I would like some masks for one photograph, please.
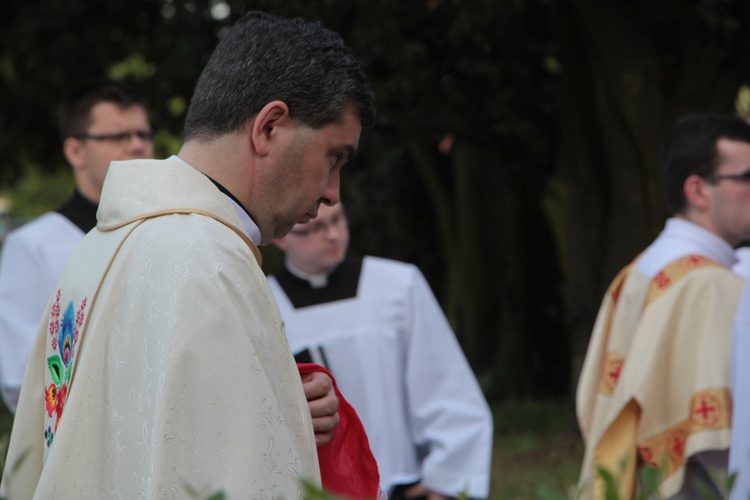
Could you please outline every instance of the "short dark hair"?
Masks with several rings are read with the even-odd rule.
[[[664,189],[668,206],[673,213],[683,213],[687,207],[687,202],[683,188],[685,181],[691,174],[706,178],[715,173],[717,167],[721,161],[717,149],[717,141],[722,138],[735,141],[750,143],[750,124],[738,117],[729,114],[707,113],[698,113],[684,116],[678,120],[669,132],[662,146],[660,160]]]
[[[62,140],[85,133],[92,122],[91,112],[94,106],[102,102],[114,103],[124,108],[135,106],[147,107],[146,101],[142,94],[134,88],[124,83],[106,79],[102,79],[84,83],[66,92],[59,106],[59,132]]]
[[[184,139],[197,138],[207,140],[222,134],[239,130],[267,104],[275,100],[283,101],[288,107],[292,118],[312,128],[318,128],[341,120],[348,109],[353,110],[359,117],[363,127],[371,126],[374,121],[374,98],[366,77],[351,51],[338,34],[324,28],[318,23],[310,23],[300,19],[285,19],[262,12],[253,11],[248,13],[231,28],[214,50],[196,85],[185,122]]]

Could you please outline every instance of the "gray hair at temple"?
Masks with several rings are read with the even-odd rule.
[[[359,117],[363,128],[374,124],[374,98],[365,74],[340,36],[316,23],[310,23],[300,19],[285,19],[262,12],[254,11],[247,14],[234,25],[215,48],[197,83],[189,108],[184,129],[184,139],[210,140],[220,135],[239,130],[267,104],[275,100],[283,101],[288,107],[292,118],[312,128],[320,128],[328,124],[342,121],[345,111],[352,109]]]

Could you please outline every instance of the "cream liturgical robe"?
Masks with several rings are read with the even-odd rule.
[[[577,411],[586,446],[581,476],[582,498],[604,498],[604,486],[595,469],[603,466],[620,479],[620,498],[632,498],[636,488],[635,470],[639,465],[647,465],[664,468],[660,492],[664,499],[686,489],[695,478],[685,473],[688,460],[710,450],[720,450],[726,467],[726,451],[730,445],[731,404],[729,367],[732,324],[742,288],[742,280],[726,267],[703,255],[689,254],[673,260],[652,275],[640,271],[638,260],[622,271],[610,286],[598,315],[580,379],[577,395]],[[670,252],[662,245],[657,250],[663,260]],[[685,227],[691,235],[697,228]]]
[[[201,173],[177,161],[140,160],[113,163],[105,183],[97,229],[88,234],[69,260],[46,311],[26,371],[0,492],[10,498],[186,498],[191,489],[203,492],[223,491],[230,498],[300,498],[300,477],[320,484],[312,425],[299,374],[284,335],[281,319],[258,262],[259,254],[224,195]]]

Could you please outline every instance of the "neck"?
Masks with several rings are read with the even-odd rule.
[[[74,178],[77,192],[86,200],[94,204],[98,204],[100,200],[101,190],[96,188],[88,182],[79,176],[75,175],[74,174]]]
[[[223,186],[245,207],[249,206],[252,178],[252,164],[242,144],[244,135],[236,133],[222,135],[209,141],[194,139],[186,142],[179,151],[178,156],[199,171],[203,173]],[[240,164],[243,168],[237,168]]]
[[[690,222],[710,232],[723,240],[731,246],[735,246],[739,241],[734,241],[731,235],[727,234],[714,224],[711,218],[706,213],[694,209],[692,210],[688,209],[685,213],[677,214],[673,217]]]

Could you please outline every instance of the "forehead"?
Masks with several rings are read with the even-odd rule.
[[[357,149],[361,131],[361,122],[357,114],[351,110],[347,110],[343,115],[341,121],[327,124],[318,129],[314,129],[314,133],[318,141],[324,142],[331,147],[340,147],[346,149],[352,157]]]
[[[90,118],[90,126],[97,126],[132,127],[134,126],[149,127],[149,122],[145,108],[137,104],[125,107],[115,103],[107,102],[99,102],[91,109]]]
[[[717,142],[717,149],[719,160],[718,170],[720,170],[724,173],[744,171],[750,167],[750,143],[721,138]]]

